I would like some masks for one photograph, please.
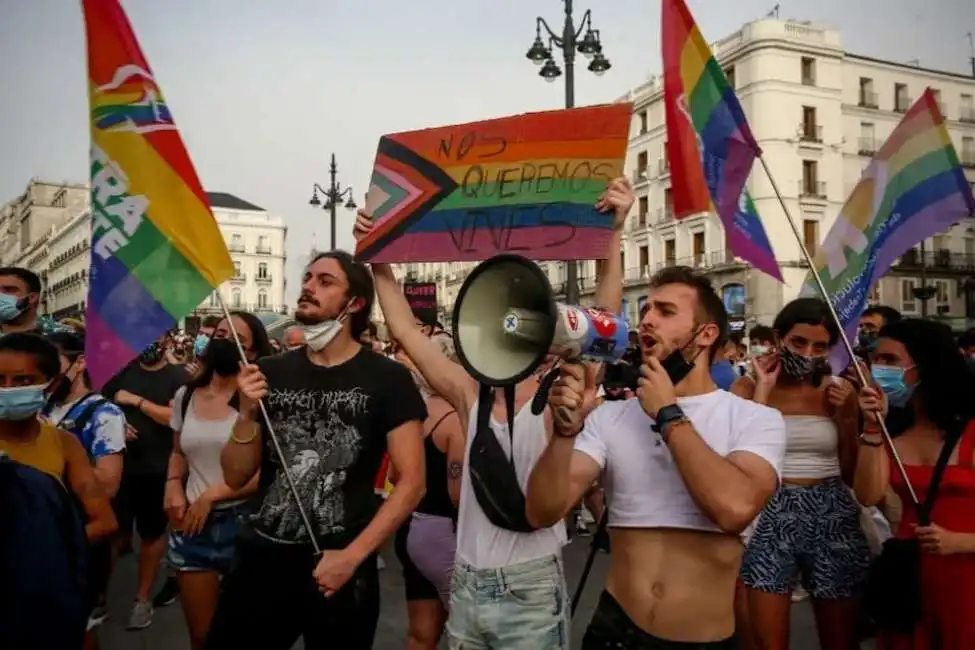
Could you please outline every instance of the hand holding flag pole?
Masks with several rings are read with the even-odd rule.
[[[828,292],[817,269],[813,258],[805,246],[804,239],[785,202],[766,162],[761,154],[758,158],[776,196],[781,206],[817,287],[839,331],[841,341],[850,357],[852,365],[862,386],[867,386],[871,383],[860,364],[856,362],[855,352]],[[919,506],[919,500],[901,459],[893,444],[892,439],[883,418],[883,414],[878,414],[877,419],[885,442],[902,478],[906,485],[914,505]]]
[[[303,525],[308,533],[311,544],[316,555],[321,555],[322,552],[309,516],[305,508],[277,436],[274,430],[263,400],[259,400],[258,404],[267,432],[279,461],[290,491],[295,501]],[[216,292],[220,305],[241,359],[244,364],[249,364],[246,354],[232,316],[221,294]]]

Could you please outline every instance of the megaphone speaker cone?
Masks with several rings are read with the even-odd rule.
[[[521,256],[505,254],[484,261],[473,270],[460,289],[453,313],[453,324],[456,348],[459,359],[469,374],[481,383],[493,386],[513,385],[530,376],[548,354],[554,336],[557,312],[551,287],[546,275],[535,263]]]

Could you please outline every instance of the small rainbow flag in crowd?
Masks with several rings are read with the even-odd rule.
[[[205,195],[175,125],[168,106],[118,0],[83,0],[88,52],[91,135],[91,205],[92,227],[90,280],[85,320],[87,367],[95,388],[99,388],[147,347],[184,318],[234,272],[232,262]]]
[[[975,200],[944,123],[937,99],[929,87],[907,113],[877,153],[847,200],[815,257],[814,263],[847,334],[852,338],[870,290],[900,256],[930,237],[948,230],[961,220],[975,214]],[[820,295],[814,279],[809,273],[803,288],[804,295]],[[848,360],[846,351],[837,347],[832,359],[843,368]]]
[[[734,254],[781,282],[782,276],[765,230],[745,187],[754,159],[762,153],[752,134],[739,102],[683,0],[663,0],[662,31],[664,75],[664,96],[667,133],[667,153],[672,169],[672,191],[675,214],[679,218],[716,210],[726,231],[728,243]]]

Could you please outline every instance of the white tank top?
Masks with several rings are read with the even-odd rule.
[[[462,480],[457,529],[457,559],[477,569],[491,569],[514,565],[558,553],[567,540],[564,522],[530,533],[516,533],[495,526],[483,512],[473,491],[469,471],[464,471]],[[547,444],[543,415],[532,415],[529,402],[520,409],[514,419],[514,464],[521,488],[526,490],[531,471]],[[511,442],[507,424],[497,423],[492,416],[491,426],[502,448],[511,457]],[[478,405],[475,401],[469,417],[465,466],[469,466],[469,455],[476,431]]]
[[[786,451],[783,464],[782,475],[784,479],[795,478],[823,479],[839,476],[841,472],[838,455],[838,431],[832,419],[824,416],[800,415],[784,415],[786,430]]]

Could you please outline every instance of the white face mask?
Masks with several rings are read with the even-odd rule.
[[[338,320],[330,320],[332,319],[313,325],[301,325],[300,327],[304,335],[305,345],[313,351],[317,352],[325,348],[335,337],[341,329],[342,323]]]
[[[325,348],[339,333],[348,315],[348,304],[340,313],[336,319],[329,319],[313,325],[299,325],[304,337],[305,345],[313,351],[318,352]]]
[[[766,355],[771,349],[769,346],[763,345],[761,344],[751,345],[750,352],[750,356],[752,358]]]

